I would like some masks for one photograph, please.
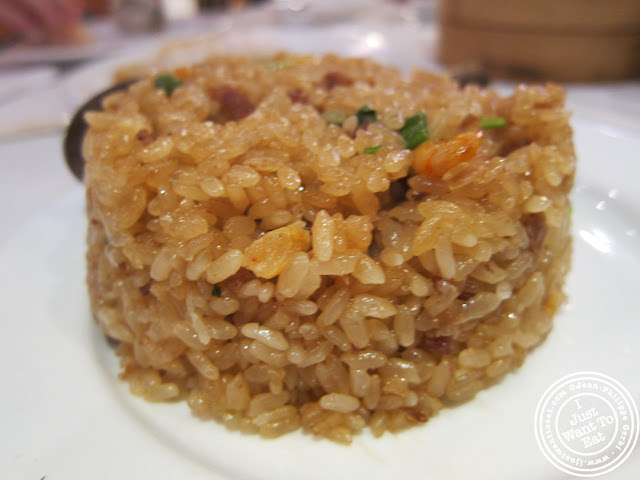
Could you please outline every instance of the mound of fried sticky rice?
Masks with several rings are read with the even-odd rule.
[[[544,339],[563,300],[562,285],[571,259],[569,194],[574,178],[575,157],[563,90],[558,85],[520,86],[508,98],[475,86],[460,87],[447,77],[416,71],[408,75],[369,60],[282,54],[271,57],[218,56],[201,64],[146,78],[104,100],[103,111],[88,113],[89,130],[84,143],[88,213],[88,284],[93,315],[106,336],[115,341],[124,377],[133,392],[152,401],[185,400],[198,417],[215,419],[231,428],[273,437],[298,429],[345,444],[367,425],[375,436],[421,424],[447,405],[467,400],[522,364],[528,352]]]

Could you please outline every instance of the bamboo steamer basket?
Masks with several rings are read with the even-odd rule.
[[[440,0],[440,60],[446,65],[474,62],[482,63],[493,76],[535,80],[576,81],[601,81],[640,77],[640,0]]]

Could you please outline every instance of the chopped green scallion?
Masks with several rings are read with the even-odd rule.
[[[362,125],[367,118],[369,121],[369,123],[375,123],[377,120],[377,112],[368,106],[364,106],[357,111],[356,115],[358,122],[358,126]]]
[[[375,145],[377,146],[366,147],[363,151],[364,154],[374,154],[384,145]]]
[[[105,235],[103,239],[103,241],[104,245],[105,245],[109,244],[109,240],[108,236]]]
[[[211,294],[213,296],[217,297],[221,297],[222,292],[218,284],[215,284],[213,287]]]
[[[479,120],[480,125],[482,129],[494,129],[501,128],[506,126],[506,119],[503,117],[484,117]]]
[[[286,69],[292,66],[293,64],[291,61],[287,60],[275,60],[267,62],[264,66],[264,68],[269,71],[278,71]]]
[[[343,122],[348,117],[346,113],[336,110],[327,111],[322,113],[322,116],[328,124],[333,124],[337,125],[341,127]]]
[[[154,86],[159,89],[164,89],[169,97],[175,89],[183,83],[174,75],[172,74],[163,74],[155,78]]]
[[[425,113],[421,111],[414,115],[407,118],[402,128],[397,132],[402,136],[406,143],[406,148],[412,150],[424,142],[429,139],[428,121]]]

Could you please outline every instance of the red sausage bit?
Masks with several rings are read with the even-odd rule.
[[[236,121],[246,117],[255,111],[255,107],[245,94],[228,85],[224,85],[210,89],[209,93],[212,98],[220,103],[220,110],[216,116],[216,121],[223,123],[230,121]]]

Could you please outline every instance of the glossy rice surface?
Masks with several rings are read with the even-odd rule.
[[[272,437],[299,429],[346,444],[366,426],[376,435],[422,424],[445,406],[465,401],[522,364],[528,352],[543,340],[563,299],[562,284],[570,264],[570,194],[575,170],[575,157],[563,90],[558,85],[520,86],[508,97],[472,85],[462,89],[450,79],[420,71],[407,75],[369,60],[280,54],[269,58],[222,56],[171,73],[181,82],[170,92],[151,77],[105,99],[103,111],[86,115],[90,127],[85,144],[88,227],[87,277],[93,315],[106,336],[114,340],[131,391],[152,401],[186,401],[197,416],[222,422],[229,427]],[[421,111],[427,120],[429,139],[410,151],[402,126]],[[375,111],[375,118],[358,118],[362,107]]]

